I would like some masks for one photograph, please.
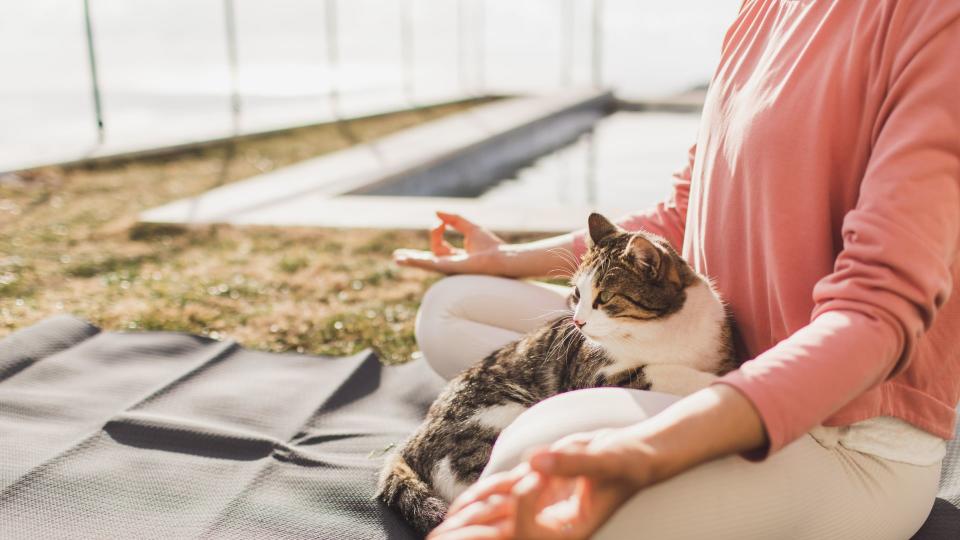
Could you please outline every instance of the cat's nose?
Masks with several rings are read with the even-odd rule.
[[[573,321],[574,325],[578,328],[582,328],[586,323],[586,321],[582,321],[577,319],[573,319]]]

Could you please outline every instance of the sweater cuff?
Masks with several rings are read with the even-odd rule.
[[[758,389],[763,386],[752,384],[738,371],[733,371],[711,385],[725,385],[735,389],[749,401],[760,418],[763,426],[766,443],[761,447],[740,453],[741,457],[749,461],[758,462],[765,460],[771,454],[774,447],[768,424],[768,416],[759,404],[765,404],[770,400]]]

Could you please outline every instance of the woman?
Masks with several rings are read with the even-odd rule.
[[[724,40],[721,59],[706,100],[700,133],[687,167],[676,175],[672,200],[620,222],[627,229],[644,228],[668,238],[699,271],[713,278],[739,324],[741,349],[748,361],[712,386],[682,399],[666,400],[649,393],[609,388],[560,395],[525,412],[500,438],[483,479],[459,498],[431,538],[698,538],[909,538],[923,523],[935,496],[945,439],[951,439],[960,387],[960,297],[950,294],[960,276],[957,253],[960,236],[960,99],[960,2],[936,0],[746,0]],[[488,276],[460,276],[441,281],[426,295],[418,323],[418,337],[426,358],[447,377],[540,321],[558,302],[550,291],[527,283]],[[432,253],[399,250],[398,263],[446,272],[521,277],[545,275],[570,266],[561,252],[583,253],[582,233],[521,245],[506,245],[489,232],[457,216],[441,215],[443,223],[433,230]],[[445,226],[465,233],[466,251],[455,250],[441,240]]]

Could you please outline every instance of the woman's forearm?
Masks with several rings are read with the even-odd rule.
[[[517,244],[504,244],[499,248],[495,265],[497,274],[509,277],[519,278],[538,277],[569,277],[576,270],[577,262],[573,254],[573,234],[569,233],[532,242]]]
[[[629,429],[636,435],[652,459],[650,484],[670,478],[697,465],[719,457],[760,448],[766,444],[766,437],[761,419],[751,402],[738,391],[730,386],[718,384],[699,391],[679,401],[655,416]]]

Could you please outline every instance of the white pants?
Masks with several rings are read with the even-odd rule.
[[[672,479],[641,491],[621,508],[596,537],[606,539],[650,538],[655,540],[706,538],[718,540],[825,539],[905,540],[911,537],[927,517],[937,492],[940,464],[923,467],[884,459],[815,440],[807,434],[759,464],[734,456],[723,458],[699,466]],[[417,318],[416,335],[420,348],[431,367],[448,379],[504,344],[558,316],[566,308],[563,289],[522,281],[486,276],[456,276],[441,280],[426,293]],[[655,415],[678,398],[652,392],[605,388],[572,392],[551,398],[529,409],[500,435],[484,475],[505,470],[518,463],[524,450],[549,443],[571,433],[630,425]]]

